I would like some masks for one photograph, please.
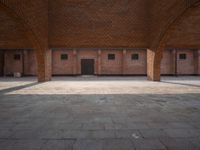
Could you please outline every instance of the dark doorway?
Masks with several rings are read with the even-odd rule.
[[[81,62],[81,74],[84,75],[94,75],[94,59],[82,59]]]

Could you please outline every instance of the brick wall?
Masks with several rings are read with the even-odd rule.
[[[15,72],[23,73],[23,51],[21,50],[9,50],[5,51],[4,55],[5,65],[4,67],[5,75],[13,75],[14,71]],[[14,57],[15,54],[20,55],[20,60],[15,60]]]
[[[52,74],[55,75],[68,75],[66,74],[72,75],[73,73],[73,68],[75,67],[73,54],[73,50],[53,50],[52,53]],[[61,60],[61,56],[62,54],[66,54],[68,55],[68,59],[66,60]]]
[[[57,49],[52,51],[52,63],[53,75],[77,75],[81,74],[81,59],[94,59],[95,63],[95,74],[104,75],[145,75],[147,68],[147,51],[142,49],[119,49],[121,50],[113,49],[106,49],[102,50],[98,49],[79,49],[75,50],[69,49]],[[182,49],[174,50],[176,49],[170,49],[164,51],[163,57],[161,65],[161,74],[166,75],[172,75],[177,73],[179,75],[187,75],[198,74],[200,69],[200,51],[196,50]],[[33,50],[8,50],[4,51],[0,51],[0,76],[2,73],[4,67],[5,75],[11,75],[15,72],[19,72],[25,75],[36,75],[37,69],[36,52]],[[179,54],[186,54],[187,57],[186,60],[179,60]],[[68,60],[61,60],[61,54],[68,54]],[[115,60],[108,60],[108,54],[115,54]],[[139,60],[132,60],[132,54],[139,54]],[[20,54],[21,58],[20,60],[14,60],[14,54]],[[2,61],[5,56],[4,62]]]
[[[24,75],[36,75],[37,73],[37,69],[36,52],[33,50],[8,50],[4,51],[4,74],[7,75],[13,75],[14,72],[19,72],[23,74]],[[19,54],[20,56],[20,60],[15,60],[14,57],[15,54]]]
[[[124,61],[125,65],[124,63],[124,74],[131,75],[144,75],[146,74],[147,62],[147,57],[146,59],[147,55],[146,50],[139,49],[141,50],[127,50]],[[139,60],[132,60],[132,54],[138,54],[139,56]]]
[[[170,47],[180,47],[184,48],[188,47],[189,48],[194,47],[199,48],[199,45],[200,37],[198,33],[200,33],[200,27],[199,29],[200,19],[200,9],[193,9],[193,11],[192,11],[187,15],[186,19],[179,21],[172,30],[171,36],[167,42],[167,46]]]
[[[24,32],[24,30],[22,26],[16,22],[9,16],[3,11],[0,8],[0,20],[2,20],[4,21],[1,21],[0,30],[0,48],[4,49],[6,48],[10,49],[25,48],[30,48],[31,46],[31,45]]]
[[[161,64],[161,74],[164,75],[170,75],[174,74],[173,70],[172,66],[173,67],[172,65],[174,65],[172,59],[173,61],[173,51],[171,50],[165,50],[163,53],[163,58]]]
[[[190,50],[180,50],[182,51],[178,51],[177,54],[177,74],[181,75],[194,74],[194,64],[195,66],[194,61],[194,52]],[[181,60],[179,57],[180,54],[186,54],[186,58],[187,56],[186,60]]]
[[[148,37],[146,34],[148,30],[149,25],[147,22],[148,18],[147,14],[147,10],[149,6],[146,4],[146,0],[141,0],[137,1],[133,0],[127,1],[128,0],[117,1],[113,0],[107,1],[103,0],[87,1],[73,1],[59,0],[59,2],[54,0],[49,0],[49,43],[50,47],[115,47],[147,47],[147,43]]]
[[[197,63],[197,68],[198,72],[197,70],[198,75],[200,75],[200,50],[198,50],[197,58],[198,60],[197,61],[198,65]]]
[[[123,53],[122,52],[124,51],[120,50],[102,50],[101,55],[101,74],[110,75],[118,75],[123,74],[122,65],[122,57]],[[115,60],[108,60],[108,54],[115,54]]]
[[[24,50],[24,75],[37,75],[37,65],[36,56],[36,52],[33,50]]]
[[[4,76],[3,75],[4,70],[3,72],[4,69],[4,54],[3,50],[0,50],[0,76]]]

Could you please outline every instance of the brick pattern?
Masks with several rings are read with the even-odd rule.
[[[4,72],[4,55],[3,51],[0,51],[0,76],[3,76]]]
[[[73,68],[75,67],[73,55],[73,50],[53,50],[52,55],[52,71],[53,69],[52,74],[55,75],[62,75],[71,74],[72,76],[73,72]],[[66,60],[61,60],[61,56],[62,54],[66,54],[68,55],[68,59]]]
[[[194,54],[193,50],[192,52],[188,50],[184,50],[180,52],[179,50],[177,53],[177,73],[180,74],[186,74],[184,75],[189,74],[194,74],[194,65],[195,67],[194,60]],[[186,54],[187,58],[186,60],[181,60],[179,57],[180,54]]]
[[[23,73],[23,51],[16,50],[14,51],[6,51],[4,54],[5,65],[4,68],[4,74],[7,75],[14,75],[12,74],[16,72]],[[15,60],[14,57],[15,53],[16,54],[20,55],[20,60]]]
[[[109,1],[90,1],[52,0],[36,0],[32,1],[20,0],[0,0],[1,12],[0,19],[3,24],[0,28],[0,48],[34,48],[37,52],[38,75],[39,81],[51,80],[51,51],[49,48],[69,47],[73,48],[80,47],[119,47],[148,48],[151,50],[147,54],[147,64],[149,78],[153,80],[159,80],[160,72],[160,66],[163,50],[166,45],[177,47],[199,47],[199,30],[198,26],[199,22],[199,6],[193,7],[199,0],[174,0],[168,1],[164,0],[124,1],[118,2],[113,0]],[[100,64],[99,53],[95,61],[95,65]],[[105,71],[98,67],[98,68],[95,72]],[[72,71],[79,73],[80,69]],[[125,58],[124,53],[123,52],[121,58]],[[2,5],[6,7],[6,9],[2,9]],[[123,60],[121,66],[123,66],[125,62]],[[120,71],[124,73],[124,68]]]
[[[37,65],[36,54],[34,50],[24,50],[24,75],[36,75],[37,73]]]
[[[148,7],[146,4],[146,0],[142,1],[118,1],[114,0],[106,1],[95,1],[91,0],[87,1],[78,1],[50,0],[49,3],[49,43],[50,47],[91,47],[143,47],[147,47],[147,38],[146,33],[148,30],[148,25],[147,21],[148,19],[146,11]]]
[[[147,51],[142,49],[138,49],[110,50],[102,50],[94,49],[96,50],[88,49],[57,49],[52,51],[52,75],[81,75],[81,59],[95,59],[95,74],[98,75],[146,75],[147,65]],[[164,51],[163,58],[161,65],[161,75],[188,75],[199,74],[200,66],[200,50],[177,49],[168,49]],[[9,50],[0,52],[0,70],[1,75],[13,75],[14,72],[19,72],[25,75],[37,75],[37,66],[36,55],[35,51],[31,50]],[[108,60],[108,54],[115,54],[116,60]],[[132,60],[131,58],[132,54],[139,54],[139,60]],[[187,60],[179,60],[179,54],[186,54]],[[20,53],[21,57],[20,61],[14,60],[14,55]],[[68,60],[61,60],[61,54],[68,54]]]

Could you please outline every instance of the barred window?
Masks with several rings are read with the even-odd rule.
[[[179,54],[179,59],[182,60],[186,60],[187,59],[187,55],[185,54]]]
[[[108,54],[108,60],[115,60],[115,54]]]
[[[68,60],[68,54],[61,54],[61,60]]]
[[[139,54],[132,54],[131,58],[133,59],[131,60],[139,60]]]
[[[14,56],[14,60],[20,60],[21,59],[21,55],[19,54],[15,54]]]

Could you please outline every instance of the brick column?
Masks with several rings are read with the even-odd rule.
[[[147,79],[149,80],[156,81],[160,81],[160,70],[161,70],[160,68],[162,55],[162,51],[159,51],[155,52],[154,50],[148,49],[147,52]]]
[[[100,75],[101,75],[101,52],[102,54],[101,50],[98,50],[97,59],[97,74]]]
[[[127,52],[126,49],[124,49],[122,55],[122,75],[124,75],[126,70],[126,56]]]
[[[38,82],[42,82],[49,81],[51,80],[52,70],[52,51],[49,49],[48,49],[44,51],[39,51],[38,49],[37,53],[37,57],[38,71]]]
[[[77,50],[75,48],[73,51],[73,75],[77,75]]]

